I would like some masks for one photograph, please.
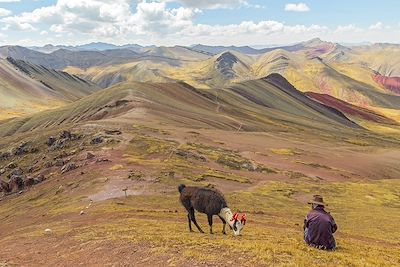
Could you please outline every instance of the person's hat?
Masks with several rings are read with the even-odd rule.
[[[313,198],[313,200],[309,201],[308,204],[315,204],[324,206],[328,206],[326,205],[328,204],[324,203],[323,198],[321,195],[314,195]]]

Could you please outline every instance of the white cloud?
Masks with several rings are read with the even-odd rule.
[[[49,25],[49,30],[56,33],[69,32],[79,32],[89,34],[93,34],[99,37],[119,36],[127,34],[166,34],[180,31],[185,27],[191,26],[194,15],[201,11],[198,9],[182,7],[176,8],[167,8],[165,2],[148,2],[144,1],[137,4],[135,13],[131,12],[130,0],[58,0],[55,5],[36,9],[31,12],[25,12],[17,16],[7,17],[0,20],[2,22],[6,24],[5,29],[24,30],[31,30],[36,29],[31,25],[40,24],[44,24]]]
[[[334,32],[335,33],[342,33],[351,32],[349,33],[354,32],[358,32],[362,31],[362,29],[357,27],[353,24],[348,24],[350,25],[343,25],[345,26],[339,25]]]
[[[12,12],[9,10],[2,8],[0,8],[0,17],[9,16]]]
[[[383,23],[381,22],[377,22],[377,23],[370,26],[369,29],[374,30],[378,30],[383,29]]]
[[[0,3],[7,3],[16,2],[20,2],[20,0],[0,0]]]
[[[381,22],[377,22],[377,23],[370,26],[369,29],[372,30],[378,30],[391,29],[391,26],[387,25],[385,25]]]
[[[193,8],[211,9],[226,8],[234,8],[240,6],[246,6],[248,7],[253,6],[247,2],[249,1],[243,0],[161,0],[161,2],[178,2],[184,6],[186,7]]]
[[[1,21],[6,23],[6,24],[3,28],[2,26],[2,30],[9,30],[26,31],[34,31],[37,29],[31,25],[32,24],[22,22],[13,17],[8,17],[1,20]]]
[[[204,0],[146,0],[135,1],[129,0],[58,0],[54,4],[16,15],[0,18],[2,29],[7,31],[8,39],[17,42],[21,39],[27,37],[38,42],[44,42],[48,40],[55,40],[66,43],[98,41],[110,41],[114,43],[137,42],[144,44],[154,44],[171,45],[180,44],[185,45],[199,43],[233,45],[281,43],[292,43],[318,37],[334,41],[362,41],[371,40],[386,41],[393,36],[398,36],[399,26],[395,26],[390,30],[380,22],[363,29],[359,28],[352,24],[331,28],[321,25],[291,25],[283,22],[271,20],[257,21],[243,21],[232,24],[217,25],[201,24],[195,22],[195,17],[202,13],[202,9],[221,8],[234,8],[239,6],[245,8],[256,8],[250,1],[236,0],[229,1],[225,0],[208,1]],[[170,5],[166,2],[174,2],[179,4]],[[20,33],[17,31],[29,31]]]
[[[306,12],[310,10],[310,8],[304,3],[289,3],[285,5],[285,11],[302,12]]]

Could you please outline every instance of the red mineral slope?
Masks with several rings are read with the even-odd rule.
[[[397,122],[380,114],[368,109],[356,106],[326,94],[321,94],[313,92],[306,92],[305,94],[309,97],[323,104],[339,110],[348,116],[361,118],[361,119],[375,122],[394,125],[398,124]]]
[[[400,94],[400,77],[392,77],[380,75],[378,72],[378,74],[374,74],[373,73],[372,78],[375,82],[389,91],[393,93]]]

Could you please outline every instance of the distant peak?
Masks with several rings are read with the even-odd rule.
[[[324,41],[319,38],[313,38],[313,39],[303,42],[303,45],[308,46],[315,46],[323,44],[330,43],[325,41]]]
[[[278,73],[272,73],[267,76],[263,78],[263,80],[270,81],[275,81],[288,83],[287,79],[280,74]]]
[[[239,59],[238,59],[235,54],[230,51],[227,51],[222,53],[218,56],[217,61],[219,62],[224,61],[229,63],[233,63],[231,64],[238,62]]]

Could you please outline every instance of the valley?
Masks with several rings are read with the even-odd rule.
[[[395,56],[400,46],[379,44],[353,47],[314,39],[294,45],[266,48],[207,46],[202,45],[165,47],[126,45],[90,44],[82,46],[0,47],[0,222],[0,266],[153,266],[161,264],[169,266],[392,266],[399,265],[400,231],[397,226],[399,220],[400,180],[400,98],[397,88],[398,63]],[[178,184],[212,187],[223,193],[233,211],[247,214],[248,221],[240,236],[234,237],[230,230],[223,236],[220,220],[214,216],[214,235],[189,232],[186,212],[179,201]],[[309,209],[307,202],[314,194],[322,194],[338,225],[336,252],[320,251],[307,246],[303,240],[303,220]],[[207,219],[204,214],[196,213],[199,224],[207,230]]]

